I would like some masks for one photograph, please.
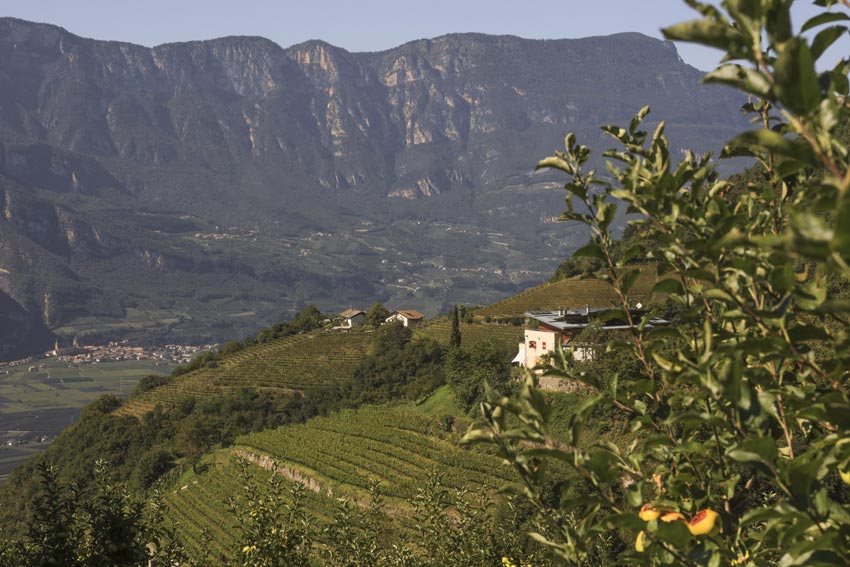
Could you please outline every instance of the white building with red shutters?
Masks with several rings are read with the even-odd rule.
[[[574,347],[574,358],[579,361],[593,358],[593,348],[588,345],[571,344],[576,336],[595,321],[601,330],[625,330],[630,327],[623,317],[617,318],[600,317],[606,312],[610,312],[610,309],[585,307],[585,309],[540,311],[531,311],[524,313],[530,323],[524,333],[524,341],[519,344],[519,351],[513,362],[532,369],[539,364],[544,355],[554,353],[560,344],[563,348]],[[640,321],[648,312],[640,307],[628,310],[633,322]],[[670,324],[667,320],[657,317],[651,317],[645,328],[649,328]]]

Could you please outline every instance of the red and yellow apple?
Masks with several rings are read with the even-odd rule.
[[[686,517],[682,514],[678,512],[672,511],[674,512],[668,512],[660,516],[660,520],[667,523],[675,521],[686,521]]]
[[[649,503],[643,505],[639,512],[639,516],[642,520],[647,521],[658,519],[661,514],[661,512],[656,508],[654,504]]]
[[[694,536],[716,533],[715,529],[719,530],[720,526],[718,522],[719,514],[711,509],[703,509],[698,512],[687,524],[689,530]]]

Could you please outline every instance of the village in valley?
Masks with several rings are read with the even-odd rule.
[[[66,347],[60,347],[57,341],[53,349],[44,353],[42,359],[32,357],[6,362],[0,362],[0,374],[8,374],[10,369],[24,365],[28,365],[28,372],[36,372],[46,366],[44,359],[54,358],[70,366],[108,362],[140,360],[153,360],[155,366],[159,363],[165,365],[186,364],[199,354],[217,349],[219,345],[215,343],[199,345],[188,345],[168,344],[161,347],[151,347],[133,346],[127,341],[111,341],[105,345],[89,345]]]

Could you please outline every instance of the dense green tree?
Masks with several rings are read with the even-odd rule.
[[[449,344],[449,348],[455,349],[460,347],[461,343],[460,320],[459,309],[457,305],[455,305],[452,311],[451,328],[451,332]]]
[[[281,477],[272,473],[265,473],[262,480],[256,478],[249,464],[240,462],[243,493],[227,502],[231,512],[237,519],[237,525],[240,535],[238,547],[234,554],[240,567],[305,567],[310,565],[311,548],[315,527],[308,519],[304,505],[304,485],[298,484],[287,490]]]
[[[429,393],[444,382],[443,367],[443,348],[435,341],[428,338],[413,340],[412,331],[397,321],[380,327],[376,332],[369,354],[361,362],[355,373],[348,396],[350,404],[375,403],[401,399],[415,399]]]
[[[148,544],[159,543],[156,532],[149,529],[143,504],[114,482],[106,462],[97,461],[92,472],[93,482],[89,491],[83,494],[77,486],[64,484],[60,481],[55,468],[44,465],[37,468],[41,492],[34,502],[32,514],[25,537],[17,540],[0,541],[0,557],[7,561],[4,565],[19,567],[41,567],[52,566],[75,567],[147,567],[150,556]],[[177,555],[167,558],[168,564],[172,564]]]
[[[509,352],[489,342],[484,342],[476,344],[468,349],[453,349],[448,352],[445,366],[446,380],[452,390],[459,405],[467,411],[477,407],[484,398],[485,384],[508,394],[512,388],[511,371],[510,364],[511,356]]]
[[[848,301],[843,291],[850,276],[850,152],[838,134],[849,121],[847,60],[820,74],[814,65],[828,46],[848,33],[846,11],[824,12],[801,26],[812,36],[795,35],[789,0],[725,0],[721,6],[686,0],[703,18],[663,30],[668,39],[693,41],[725,51],[724,63],[705,80],[735,87],[751,98],[744,106],[756,126],[728,142],[722,157],[750,156],[761,169],[727,181],[717,174],[710,156],[674,155],[660,122],[651,134],[642,128],[649,109],[642,109],[629,125],[602,127],[618,146],[607,151],[609,177],[586,168],[591,151],[568,133],[564,149],[538,164],[565,174],[568,209],[561,218],[586,225],[592,240],[574,256],[599,259],[604,269],[596,277],[612,286],[619,302],[610,314],[627,322],[627,340],[609,340],[606,356],[628,357],[628,375],[585,367],[563,351],[553,358],[548,374],[580,385],[589,396],[569,419],[566,443],[555,443],[547,433],[553,427],[551,406],[530,372],[519,396],[510,400],[491,390],[482,406],[482,425],[469,433],[466,440],[493,442],[523,477],[523,493],[540,510],[538,538],[567,564],[716,565],[841,565],[850,564],[850,520],[846,489],[836,489],[850,479]],[[629,265],[637,258],[653,258],[661,275],[655,287],[676,306],[676,325],[655,329],[648,322],[661,309],[636,318],[628,309],[634,302],[632,287],[642,268]],[[598,407],[626,425],[624,442],[589,439],[583,434]],[[625,203],[643,237],[627,250],[619,251],[612,231],[619,203]],[[554,481],[558,489],[554,499],[545,494],[549,458],[571,465],[573,475]],[[614,546],[600,557],[597,539],[622,535],[636,542],[629,548]],[[669,511],[683,519],[659,517]]]
[[[307,332],[321,327],[322,323],[323,317],[319,310],[313,305],[308,305],[290,321],[276,324],[272,327],[258,333],[254,340],[246,340],[246,346],[253,344],[260,344],[295,334]]]
[[[382,303],[375,301],[365,315],[365,324],[371,326],[376,329],[382,325],[390,313]]]

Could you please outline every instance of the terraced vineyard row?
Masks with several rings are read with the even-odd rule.
[[[431,471],[443,472],[445,485],[458,488],[470,485],[500,486],[511,479],[511,472],[501,465],[501,459],[477,449],[461,448],[451,442],[435,436],[438,426],[435,420],[401,408],[370,407],[346,411],[327,418],[315,418],[307,424],[283,427],[279,429],[246,435],[237,442],[250,451],[258,451],[326,479],[336,488],[367,490],[372,479],[381,481],[382,491],[388,496],[405,499],[413,497]]]
[[[547,283],[528,290],[510,298],[476,309],[475,314],[479,316],[518,316],[530,310],[541,309],[554,309],[560,307],[571,309],[589,307],[607,307],[613,305],[618,299],[612,287],[598,280],[575,277],[552,283]],[[639,266],[642,271],[632,290],[632,295],[635,299],[648,303],[659,300],[651,291],[657,277],[654,265]]]
[[[358,332],[350,333],[322,332],[296,336],[297,340],[282,339],[251,350],[256,352],[244,353],[238,363],[228,367],[221,374],[221,378],[227,385],[282,388],[304,390],[328,386],[353,375],[354,369],[366,353],[370,335]]]
[[[519,326],[476,323],[461,323],[460,328],[462,341],[462,345],[466,347],[489,341],[510,351],[515,351],[518,343],[522,340],[523,329]],[[440,318],[428,322],[417,328],[417,334],[433,338],[445,346],[449,344],[451,333],[451,322],[449,318]]]
[[[323,388],[351,378],[357,365],[365,354],[370,335],[363,333],[339,333],[317,332],[287,337],[252,347],[226,357],[218,367],[202,369],[180,376],[174,382],[148,392],[126,404],[119,412],[139,416],[151,410],[155,405],[174,406],[182,399],[192,397],[198,400],[227,393],[243,387],[307,391]]]
[[[184,485],[175,487],[165,497],[169,517],[176,525],[177,530],[191,557],[200,557],[206,547],[214,565],[222,558],[231,558],[238,541],[237,521],[228,510],[226,503],[229,497],[239,497],[242,490],[240,473],[233,460],[235,456],[232,452],[227,454],[227,462],[217,464]],[[319,522],[325,522],[332,516],[334,503],[332,498],[305,490],[305,506]],[[270,473],[252,465],[252,471],[259,480]],[[204,542],[203,529],[208,529],[209,542]],[[288,487],[291,481],[284,480]]]

